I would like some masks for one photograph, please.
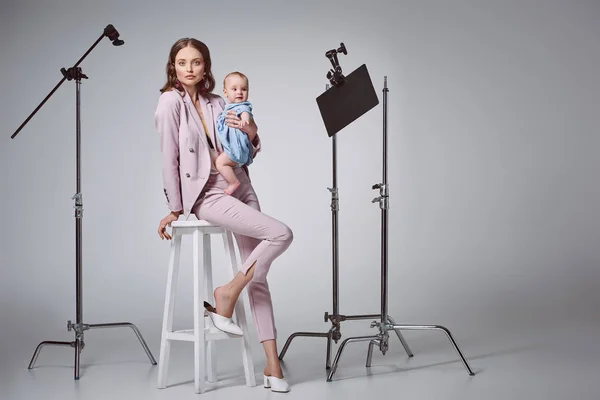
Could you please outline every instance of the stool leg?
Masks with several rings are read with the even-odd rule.
[[[204,393],[205,389],[205,331],[203,306],[204,294],[204,288],[201,284],[201,280],[204,275],[203,272],[204,267],[200,262],[199,254],[200,240],[200,234],[197,228],[193,234],[193,292],[194,302],[193,306],[194,334],[194,352],[195,374],[194,380],[195,384],[195,393]]]
[[[174,311],[179,267],[181,243],[181,236],[175,228],[173,230],[167,278],[165,303],[164,307],[162,328],[159,363],[158,378],[158,388],[166,388],[169,362],[171,342],[167,337],[168,333],[172,332]]]
[[[246,384],[251,387],[256,386],[256,382],[249,335],[245,311],[244,304],[248,304],[247,291],[243,291],[241,295],[241,302],[239,298],[235,306],[235,311],[236,321],[242,330],[244,334],[242,337],[242,356],[246,378]],[[227,230],[223,233],[223,238],[226,256],[230,264],[230,275],[232,279],[238,273],[238,269],[233,238],[231,232]]]
[[[204,273],[205,291],[206,289],[205,297],[209,303],[213,304],[213,293],[214,289],[213,287],[211,241],[210,234],[205,233],[203,236],[203,245]],[[212,383],[217,382],[217,374],[216,353],[215,342],[211,340],[206,342],[205,350],[206,352],[206,364],[208,381]]]

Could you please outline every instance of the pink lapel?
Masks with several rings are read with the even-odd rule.
[[[188,117],[188,121],[191,121],[191,126],[197,129],[190,131],[189,143],[192,148],[197,148],[197,144],[198,138],[208,148],[208,143],[201,120],[189,94],[186,90],[184,100]],[[202,104],[202,97],[201,102]]]
[[[214,103],[216,101],[212,95],[210,100],[205,99],[207,98],[201,96],[200,101],[203,112],[205,119],[206,125],[209,131],[209,134],[214,144],[216,142],[217,149],[220,153],[222,151],[222,147],[220,143],[216,134],[216,131],[214,115],[214,107],[219,105]]]

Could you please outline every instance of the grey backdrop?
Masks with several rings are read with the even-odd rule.
[[[169,48],[179,37],[194,36],[210,46],[218,94],[225,74],[238,69],[250,77],[250,94],[264,147],[250,171],[264,211],[286,222],[296,234],[292,247],[273,265],[270,276],[281,345],[290,333],[299,330],[327,331],[322,312],[331,310],[331,243],[330,224],[331,146],[314,99],[324,90],[329,63],[324,54],[344,41],[349,53],[339,57],[345,74],[366,62],[380,100],[384,75],[389,83],[389,179],[390,187],[389,310],[398,322],[445,324],[456,333],[458,341],[474,343],[570,323],[593,324],[600,304],[600,246],[599,117],[600,111],[600,3],[596,1],[350,1],[258,2],[230,5],[214,2],[22,1],[3,2],[0,20],[0,94],[1,263],[0,296],[0,355],[15,354],[24,367],[39,340],[72,340],[64,322],[75,319],[74,296],[75,227],[71,197],[75,192],[75,83],[67,81],[13,141],[10,136],[61,78],[60,68],[72,65],[111,22],[118,29],[126,45],[114,48],[106,38],[82,63],[88,78],[82,86],[82,161],[84,213],[84,321],[90,323],[130,320],[141,328],[157,357],[169,244],[158,239],[155,227],[167,211],[162,188],[158,137],[153,119]],[[344,315],[379,312],[380,242],[380,209],[370,201],[378,194],[370,186],[381,181],[382,107],[378,106],[339,134],[340,245],[340,310]],[[191,322],[191,272],[183,269],[178,307],[179,325]],[[366,321],[343,324],[343,335],[374,333]],[[428,339],[432,346],[447,346],[442,336]],[[298,339],[324,348],[321,339]],[[216,263],[224,261],[215,242]],[[217,272],[217,283],[225,281],[225,273]]]

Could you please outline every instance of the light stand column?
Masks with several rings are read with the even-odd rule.
[[[373,189],[379,189],[380,195],[371,202],[378,203],[381,209],[381,310],[380,321],[372,321],[371,326],[379,329],[379,333],[371,336],[352,337],[344,340],[340,346],[328,375],[327,381],[331,381],[336,371],[342,353],[348,343],[368,341],[366,367],[371,367],[373,348],[376,344],[384,356],[389,348],[389,331],[395,331],[410,358],[414,355],[399,332],[403,330],[441,330],[445,332],[461,359],[470,376],[474,374],[449,330],[441,325],[397,325],[388,314],[388,225],[389,191],[387,177],[387,117],[387,98],[389,90],[387,86],[387,77],[384,77],[383,100],[383,182],[373,185]]]
[[[328,189],[331,194],[332,230],[332,254],[333,284],[333,314],[331,315],[326,311],[324,317],[324,322],[331,321],[332,326],[328,332],[295,332],[289,336],[278,358],[282,361],[293,339],[297,337],[324,337],[327,339],[326,356],[326,369],[330,369],[331,365],[331,355],[332,339],[336,342],[341,338],[340,326],[341,316],[339,316],[339,274],[338,225],[339,198],[337,184],[337,138],[334,134],[332,138],[332,187]],[[326,90],[330,89],[330,85],[326,85]]]
[[[66,80],[75,80],[76,86],[76,193],[71,199],[75,201],[76,259],[76,321],[74,325],[69,319],[66,330],[75,332],[75,340],[70,342],[52,341],[43,341],[37,346],[27,369],[33,369],[42,348],[46,346],[67,346],[75,348],[74,373],[74,379],[78,380],[80,376],[80,355],[85,346],[84,337],[84,331],[91,329],[121,327],[129,327],[135,332],[152,365],[156,365],[157,363],[137,327],[131,323],[125,322],[98,324],[91,325],[83,323],[83,316],[82,249],[83,198],[81,188],[81,110],[80,91],[81,79],[88,78],[78,66],[99,42],[106,36],[117,46],[123,45],[123,41],[119,39],[119,34],[112,25],[108,25],[102,34],[73,67],[68,69],[62,68],[63,78],[53,89],[23,123],[10,138],[14,138],[35,114],[60,86]]]

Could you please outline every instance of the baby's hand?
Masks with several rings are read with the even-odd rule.
[[[239,123],[239,128],[241,129],[249,125],[249,122],[243,119],[241,119]]]

